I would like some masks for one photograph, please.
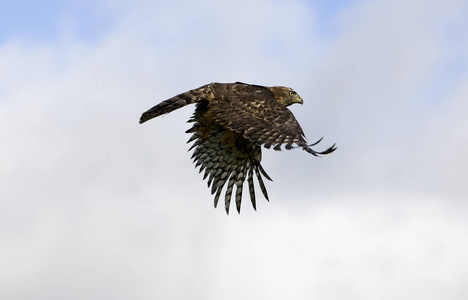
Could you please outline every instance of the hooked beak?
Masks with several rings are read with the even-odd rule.
[[[303,99],[301,98],[294,100],[294,103],[298,103],[302,105],[303,105]]]

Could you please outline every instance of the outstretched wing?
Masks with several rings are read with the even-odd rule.
[[[274,146],[274,150],[281,150],[281,145],[285,144],[285,149],[292,149],[294,144],[302,148],[313,155],[326,154],[333,152],[335,150],[334,145],[328,149],[322,152],[317,152],[309,147],[307,144],[303,130],[290,110],[276,100],[272,91],[267,87],[240,83],[232,84],[218,84],[214,83],[212,86],[213,92],[215,97],[209,101],[209,110],[215,121],[236,132],[242,133],[245,138],[259,145],[263,145],[267,148]]]
[[[256,208],[256,202],[253,179],[255,174],[263,194],[268,201],[268,195],[262,177],[262,175],[269,180],[272,180],[263,169],[260,163],[261,159],[261,147],[254,143],[246,139],[240,134],[225,128],[223,125],[213,121],[212,117],[208,112],[208,102],[197,103],[197,107],[193,116],[188,122],[194,123],[192,128],[186,132],[193,134],[187,143],[195,141],[190,150],[195,148],[192,157],[200,172],[204,171],[204,179],[208,178],[208,187],[211,187],[211,193],[215,195],[214,204],[216,208],[224,186],[227,184],[224,199],[226,212],[229,213],[230,205],[234,186],[236,187],[235,198],[237,211],[240,212],[243,187],[243,183],[247,179],[251,201],[255,210]]]

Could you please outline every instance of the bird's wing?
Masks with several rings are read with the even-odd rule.
[[[208,111],[207,103],[200,103],[197,107],[194,116],[188,121],[194,124],[192,128],[187,131],[187,133],[194,133],[188,142],[195,141],[190,149],[195,148],[192,157],[197,167],[200,167],[200,172],[204,171],[204,179],[208,178],[208,187],[211,187],[211,193],[215,195],[214,204],[216,208],[224,186],[227,185],[224,198],[226,212],[229,213],[230,204],[234,186],[236,186],[235,200],[237,211],[240,212],[244,180],[248,180],[249,192],[253,207],[256,208],[256,201],[254,187],[254,173],[266,199],[268,200],[268,195],[264,183],[262,179],[262,175],[269,180],[272,180],[263,169],[260,163],[261,159],[261,148],[256,144],[244,138],[241,134],[230,130],[220,124],[213,122],[210,115],[205,113]]]
[[[294,144],[298,145],[308,152],[314,155],[330,153],[335,150],[334,146],[322,152],[317,152],[310,148],[307,144],[303,130],[290,110],[274,99],[274,95],[268,87],[238,83],[234,84],[214,84],[213,87],[214,98],[209,101],[209,113],[213,115],[213,119],[224,126],[238,133],[242,133],[245,138],[259,145],[263,145],[267,148],[274,146],[274,150],[281,150],[281,145],[285,144],[285,149],[292,149]]]

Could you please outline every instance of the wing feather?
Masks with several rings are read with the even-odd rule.
[[[276,100],[272,91],[267,87],[239,83],[233,84],[225,84],[213,83],[212,88],[214,97],[209,100],[209,111],[213,116],[214,120],[229,129],[241,134],[247,139],[259,145],[264,145],[267,149],[276,144],[275,150],[280,150],[281,144],[286,144],[286,149],[293,149],[293,143],[314,155],[331,153],[334,149],[333,146],[323,152],[318,152],[311,149],[307,144],[304,133],[300,125],[290,110]]]
[[[235,197],[236,209],[240,213],[242,199],[243,185],[244,181],[248,180],[250,198],[253,206],[256,210],[256,201],[254,192],[253,173],[256,173],[263,194],[267,196],[266,188],[262,180],[262,175],[269,180],[272,180],[266,173],[261,165],[261,147],[255,143],[244,138],[242,134],[234,132],[218,123],[209,121],[210,118],[207,112],[207,102],[197,105],[194,119],[196,120],[193,126],[189,131],[194,133],[188,142],[193,142],[194,150],[192,156],[194,162],[200,173],[204,171],[203,178],[207,180],[208,187],[211,187],[211,194],[215,194],[214,205],[216,207],[221,196],[223,188],[226,186],[224,197],[225,209],[228,215],[234,187],[236,188]],[[192,138],[195,134],[196,138]]]

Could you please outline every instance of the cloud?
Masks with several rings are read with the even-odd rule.
[[[168,3],[136,2],[103,3],[99,10],[114,26],[100,39],[91,43],[73,35],[49,44],[12,38],[0,47],[0,136],[6,141],[0,149],[0,234],[0,257],[5,275],[0,275],[0,293],[10,299],[45,298],[176,298],[326,298],[439,298],[464,299],[468,292],[462,280],[468,269],[466,235],[465,172],[467,143],[465,118],[468,76],[464,65],[451,72],[447,62],[466,61],[466,38],[448,39],[446,34],[465,22],[460,16],[461,0],[429,5],[416,0],[405,4],[385,1],[350,3],[333,17],[335,32],[330,38],[319,31],[315,7],[299,2],[269,1],[224,3],[181,1]],[[322,148],[336,141],[339,148],[333,155],[317,159],[302,151],[264,151],[264,166],[275,181],[267,184],[272,202],[260,201],[256,213],[245,200],[241,215],[225,216],[221,209],[212,209],[212,198],[190,161],[185,131],[193,106],[141,125],[137,123],[141,113],[155,104],[178,93],[212,81],[238,81],[270,85],[287,85],[296,89],[307,102],[301,107],[291,107],[311,142],[325,135]],[[450,81],[440,81],[451,73]]]

